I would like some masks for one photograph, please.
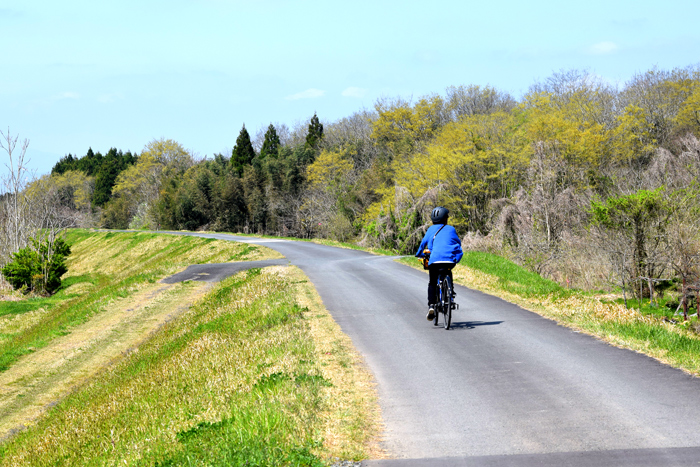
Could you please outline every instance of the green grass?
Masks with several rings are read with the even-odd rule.
[[[55,294],[49,297],[34,296],[20,301],[6,301],[0,302],[0,316],[11,315],[18,315],[43,308],[51,308],[56,305],[65,302],[65,300],[79,296],[78,293],[67,291],[70,286],[81,283],[85,283],[93,285],[99,285],[100,279],[98,275],[85,274],[85,275],[69,277],[62,281],[62,284]]]
[[[0,466],[19,462],[23,465],[207,465],[236,466],[271,465],[316,466],[325,465],[313,453],[323,442],[319,415],[325,405],[321,391],[330,384],[321,375],[303,311],[294,301],[293,283],[283,277],[252,270],[227,279],[197,305],[161,329],[153,338],[56,406],[34,427],[18,434],[0,448]]]
[[[537,274],[522,267],[507,259],[500,256],[484,252],[474,251],[467,251],[460,264],[497,277],[499,287],[509,292],[525,297],[542,297],[552,295],[559,297],[567,297],[570,292],[555,282],[544,278]]]
[[[43,308],[48,306],[49,307],[56,303],[60,302],[62,300],[60,296],[55,296],[49,298],[35,297],[20,301],[14,301],[0,302],[0,316],[13,315],[18,315]]]
[[[651,320],[635,319],[593,319],[583,314],[572,314],[563,319],[562,322],[571,324],[580,329],[602,338],[611,343],[645,353],[677,368],[683,369],[696,375],[700,375],[700,339],[696,331],[693,327],[694,320],[673,325],[668,323],[662,324],[657,313],[645,315],[655,318]]]
[[[543,278],[539,275],[505,258],[494,254],[478,251],[466,251],[459,265],[470,268],[493,276],[493,287],[524,297],[541,297],[554,296],[564,298],[570,295],[571,291],[548,279]],[[409,257],[400,259],[404,263],[415,267],[417,259]]]

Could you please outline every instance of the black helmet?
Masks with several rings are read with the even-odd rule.
[[[433,209],[431,215],[431,219],[434,224],[446,224],[449,213],[449,209],[442,207],[437,207]]]

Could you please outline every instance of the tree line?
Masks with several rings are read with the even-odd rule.
[[[74,216],[76,224],[118,228],[210,230],[349,240],[412,254],[429,224],[429,211],[437,204],[450,208],[452,221],[468,248],[485,249],[503,254],[556,281],[585,289],[619,285],[624,291],[653,299],[669,281],[677,281],[688,298],[697,287],[700,252],[700,187],[700,70],[697,66],[668,70],[653,69],[636,75],[622,85],[613,85],[588,72],[575,70],[554,73],[518,98],[489,86],[455,86],[417,99],[381,98],[373,106],[336,121],[321,123],[316,115],[294,128],[271,124],[251,137],[244,125],[231,152],[198,160],[174,140],[154,140],[138,155],[112,149],[104,156],[90,152],[84,157],[65,156],[47,176],[35,182],[56,185],[62,209]]]

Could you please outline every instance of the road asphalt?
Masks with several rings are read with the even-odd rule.
[[[426,320],[427,273],[396,263],[393,258],[305,242],[195,233],[191,235],[265,245],[283,254],[288,262],[301,268],[315,286],[327,308],[364,357],[376,380],[385,429],[382,445],[393,459],[364,461],[365,466],[593,466],[700,466],[700,380],[638,353],[613,347],[592,337],[574,331],[500,299],[462,286],[455,286],[460,309],[453,313],[453,328],[447,331]]]

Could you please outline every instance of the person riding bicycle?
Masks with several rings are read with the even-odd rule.
[[[426,317],[428,321],[434,319],[437,288],[438,271],[447,269],[452,284],[452,269],[462,259],[463,253],[460,240],[454,227],[448,225],[449,210],[441,206],[433,209],[430,216],[433,224],[427,231],[416,253],[415,257],[429,257],[428,268],[429,272],[428,301],[429,310]]]

